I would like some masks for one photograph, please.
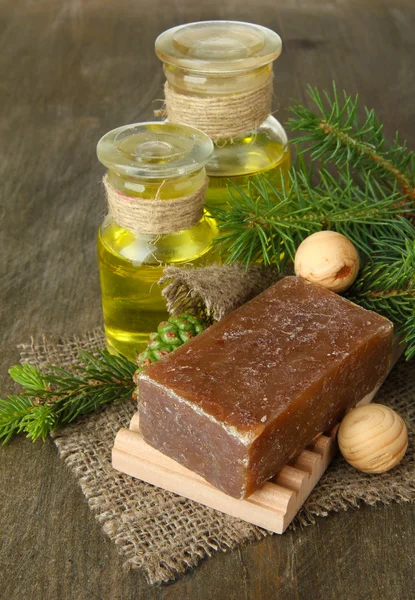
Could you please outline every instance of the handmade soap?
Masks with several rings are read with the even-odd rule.
[[[300,452],[316,437],[341,419],[348,408],[352,407],[386,377],[391,356],[393,326],[387,319],[360,307],[330,291],[297,277],[286,277],[142,373],[139,380],[140,414],[140,427],[146,442],[195,472],[226,493],[237,498],[247,497],[281,469],[284,464]]]

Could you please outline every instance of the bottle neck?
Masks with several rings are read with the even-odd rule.
[[[253,70],[224,73],[202,73],[180,68],[165,64],[163,68],[167,80],[172,89],[178,93],[185,95],[218,96],[241,94],[254,91],[263,87],[272,75],[272,63]]]
[[[204,167],[202,169],[181,177],[161,179],[138,179],[119,175],[113,170],[108,170],[107,177],[108,183],[121,194],[135,198],[140,198],[150,200],[171,200],[191,195],[195,193],[204,186],[206,178],[206,173]]]

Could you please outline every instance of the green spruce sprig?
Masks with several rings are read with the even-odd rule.
[[[332,96],[325,92],[321,93],[315,88],[308,86],[308,93],[314,105],[315,111],[295,101],[289,111],[294,115],[286,124],[291,131],[301,131],[302,135],[292,141],[300,153],[310,153],[311,160],[335,164],[338,168],[352,167],[361,173],[369,172],[390,188],[398,187],[402,196],[415,204],[415,153],[408,150],[406,141],[401,142],[397,132],[392,144],[385,138],[382,125],[373,109],[364,108],[364,119],[359,118],[359,99],[357,95],[353,97],[344,92],[340,96],[333,81],[333,92]]]
[[[314,183],[305,169],[292,169],[290,173],[291,182],[288,189],[277,190],[263,177],[258,177],[249,182],[247,192],[231,183],[228,188],[231,198],[229,209],[211,208],[222,234],[215,241],[227,264],[238,261],[246,265],[257,261],[275,265],[283,271],[288,261],[294,261],[296,248],[308,235],[323,229],[335,230],[347,236],[364,255],[370,255],[377,239],[386,238],[402,240],[415,237],[415,228],[406,218],[415,215],[415,209],[408,200],[403,199],[396,185],[388,191],[370,174],[363,175],[358,184],[347,168],[335,177],[323,168],[319,173],[319,183]]]
[[[15,434],[24,433],[34,441],[40,438],[45,440],[48,434],[59,427],[72,422],[79,417],[92,412],[110,403],[119,402],[131,397],[134,390],[133,376],[138,366],[121,355],[115,356],[104,350],[95,354],[79,350],[80,365],[69,370],[51,366],[45,373],[38,368],[27,363],[13,367],[8,371],[13,380],[23,387],[22,394],[0,399],[0,439],[6,444]]]
[[[6,443],[14,436],[22,432],[34,441],[40,438],[45,440],[48,434],[63,425],[71,423],[79,417],[93,412],[111,403],[121,402],[130,398],[136,399],[135,389],[139,374],[151,364],[159,360],[204,330],[207,324],[203,316],[198,317],[185,313],[177,317],[172,317],[160,323],[156,332],[150,334],[146,349],[137,356],[135,364],[122,355],[113,355],[105,350],[97,350],[93,353],[78,349],[79,364],[68,370],[54,366],[48,367],[44,372],[38,367],[26,363],[12,367],[9,371],[11,378],[23,388],[22,394],[0,399],[0,441]]]
[[[254,261],[261,261],[267,264],[273,263],[281,268],[294,257],[296,247],[307,235],[322,229],[333,229],[348,236],[362,253],[370,255],[377,239],[414,238],[414,228],[404,220],[415,221],[415,154],[408,150],[406,142],[400,143],[398,136],[389,144],[383,133],[383,128],[373,110],[365,109],[365,117],[361,125],[358,114],[358,97],[353,98],[344,92],[340,98],[334,83],[332,96],[309,87],[309,95],[315,107],[314,111],[296,102],[290,109],[294,117],[287,123],[290,130],[303,132],[292,142],[299,158],[291,171],[289,189],[276,190],[264,179],[253,180],[244,191],[231,183],[229,187],[230,199],[228,210],[212,209],[222,232],[216,243],[224,254],[226,262],[239,261],[247,265]],[[306,152],[310,154],[311,166],[307,167],[303,156]],[[325,169],[327,164],[335,165],[335,172]]]
[[[375,248],[373,257],[361,270],[358,278],[351,288],[345,294],[349,299],[366,308],[382,314],[397,324],[397,332],[403,336],[403,340],[407,345],[405,353],[406,358],[409,359],[415,356],[415,239],[406,240],[404,249],[393,243],[393,241],[381,240]]]

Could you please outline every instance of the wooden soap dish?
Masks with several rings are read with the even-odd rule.
[[[337,449],[336,437],[337,425],[328,435],[322,435],[296,458],[288,464],[271,480],[247,499],[241,500],[230,497],[207,482],[200,476],[153,448],[144,441],[139,428],[139,417],[137,412],[132,418],[129,429],[123,428],[117,433],[112,453],[112,466],[117,470],[230,515],[254,524],[276,533],[283,533],[295,516],[325,471]],[[358,404],[367,404],[372,400],[379,388],[372,391]]]
[[[238,500],[227,495],[214,487],[201,477],[150,446],[144,441],[139,428],[139,416],[137,412],[132,418],[129,429],[123,428],[117,434],[112,452],[112,466],[119,471],[227,514],[280,534],[285,531],[325,471],[337,449],[336,434],[338,425],[326,435],[322,435],[295,459],[282,468],[280,472],[246,500]],[[394,342],[391,363],[391,369],[406,347],[396,335]],[[361,400],[358,405],[369,404],[379,389],[380,385]]]

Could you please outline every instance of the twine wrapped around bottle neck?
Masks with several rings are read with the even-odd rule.
[[[207,177],[203,186],[193,194],[169,200],[159,200],[157,197],[161,188],[161,185],[155,199],[147,199],[124,195],[110,184],[106,175],[103,180],[108,203],[109,213],[120,227],[138,233],[160,235],[174,232],[192,227],[202,218],[206,191],[208,184]]]
[[[273,88],[273,75],[271,72],[269,77],[263,85],[253,90],[246,92],[220,96],[198,96],[190,94],[177,93],[167,81],[165,85],[165,113],[169,122],[187,125],[197,128],[209,135],[213,141],[224,139],[231,139],[245,132],[255,131],[270,114]]]

